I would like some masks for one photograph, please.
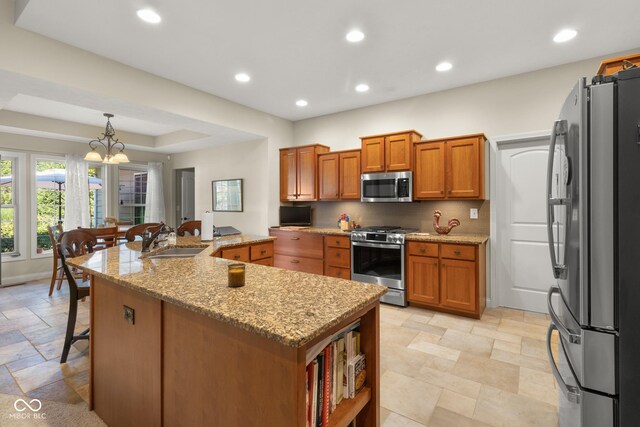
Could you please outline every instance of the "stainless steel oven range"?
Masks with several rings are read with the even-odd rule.
[[[405,234],[414,230],[404,229],[398,227],[381,226],[377,227],[369,227],[353,231],[351,235],[351,256],[352,280],[383,285],[389,288],[388,292],[381,298],[381,302],[402,306],[407,306],[405,283]]]

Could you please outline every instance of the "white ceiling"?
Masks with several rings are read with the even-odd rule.
[[[128,1],[80,0],[19,0],[28,3],[16,22],[18,26],[172,80],[287,119],[296,120],[346,110],[539,69],[640,46],[637,18],[640,14],[640,0],[547,0],[525,1],[503,0],[450,1],[436,0],[327,0],[321,1],[293,0],[136,0]],[[151,25],[138,20],[135,11],[142,7],[153,7],[164,19],[159,25]],[[579,32],[577,39],[561,45],[552,42],[553,34],[567,26]],[[356,27],[366,34],[365,41],[351,45],[344,39],[347,31]],[[447,73],[436,73],[434,66],[442,60],[453,62],[454,69]],[[236,82],[233,76],[239,72],[247,72],[253,78],[247,85]],[[368,83],[372,89],[366,93],[355,93],[354,86],[362,82]],[[294,105],[301,97],[310,103],[305,109]]]
[[[99,111],[71,104],[23,94],[18,94],[11,99],[3,108],[7,110],[39,116],[101,127],[106,127],[106,119],[102,114],[109,111]],[[117,115],[110,119],[112,124],[116,132],[119,130],[152,136],[157,136],[162,135],[180,130],[179,128],[164,124],[157,123],[124,116]]]

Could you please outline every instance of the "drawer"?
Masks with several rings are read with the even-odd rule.
[[[253,264],[256,264],[266,266],[273,266],[274,264],[273,257],[268,257],[270,258],[264,258],[256,261],[252,261]]]
[[[329,247],[342,248],[349,249],[351,245],[349,237],[345,236],[325,236],[324,240],[325,244],[325,247]]]
[[[408,249],[409,255],[421,256],[438,257],[438,243],[419,242],[415,242],[411,241],[408,244]]]
[[[277,267],[291,270],[322,275],[323,273],[323,259],[318,259],[281,255],[276,253],[274,256],[274,266]]]
[[[250,257],[252,261],[258,260],[266,258],[269,258],[273,256],[273,243],[269,242],[270,243],[255,244],[250,247]]]
[[[329,276],[330,277],[346,279],[350,280],[351,274],[351,273],[350,269],[346,268],[341,268],[329,266],[325,266],[325,276]]]
[[[274,253],[288,256],[323,259],[323,236],[316,234],[292,231],[276,230],[270,230],[270,235],[277,238],[274,242]]]
[[[474,261],[476,259],[475,252],[475,246],[469,245],[463,245],[441,244],[441,257],[451,259],[458,259]]]
[[[236,261],[249,262],[250,258],[249,249],[248,245],[243,247],[234,248],[226,249],[222,250],[221,257],[227,259]]]
[[[329,247],[325,252],[325,263],[330,266],[344,268],[350,268],[350,249],[345,249]]]

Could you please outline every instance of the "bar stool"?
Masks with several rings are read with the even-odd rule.
[[[201,235],[201,220],[190,220],[183,223],[177,228],[176,232],[178,236],[184,236],[188,232],[192,236]]]

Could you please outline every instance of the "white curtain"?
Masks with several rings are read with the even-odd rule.
[[[65,201],[64,230],[71,230],[80,227],[89,227],[90,223],[88,169],[88,163],[79,155],[70,155],[66,155],[65,182],[64,186],[65,190]]]
[[[163,185],[163,164],[160,162],[149,162],[148,165],[147,191],[146,195],[145,212],[144,223],[165,221],[165,211]]]

